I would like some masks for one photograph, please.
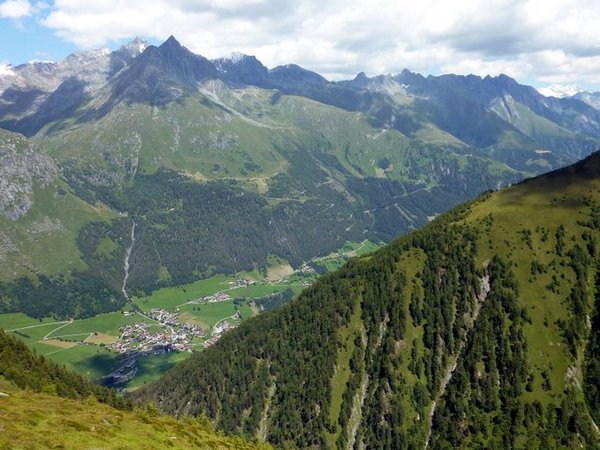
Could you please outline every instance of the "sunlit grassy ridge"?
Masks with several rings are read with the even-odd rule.
[[[173,418],[159,415],[155,409],[143,408],[129,412],[121,411],[99,403],[92,399],[79,401],[61,398],[51,395],[34,393],[20,390],[7,382],[0,380],[0,391],[9,395],[0,397],[0,449],[38,449],[57,448],[80,449],[162,449],[166,448],[181,449],[238,449],[242,450],[259,449],[269,449],[267,445],[250,443],[239,438],[227,437],[215,431],[207,420],[195,419],[191,418],[179,421]]]

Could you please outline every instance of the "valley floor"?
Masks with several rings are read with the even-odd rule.
[[[327,271],[336,270],[351,257],[363,255],[380,246],[369,241],[359,243],[349,242],[336,252],[316,258],[294,271],[287,262],[273,257],[265,274],[257,271],[241,273],[234,276],[218,275],[185,285],[160,289],[145,297],[133,297],[132,301],[139,311],[127,306],[124,310],[86,319],[58,321],[52,318],[35,319],[21,313],[0,314],[0,327],[25,341],[27,345],[38,353],[98,381],[129,390],[135,389],[159,377],[178,362],[187,358],[191,351],[199,351],[215,343],[225,331],[236,327],[242,321],[271,308],[270,304],[277,294],[295,296],[318,277],[315,266]]]

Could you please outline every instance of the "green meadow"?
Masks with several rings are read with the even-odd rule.
[[[105,347],[118,339],[122,327],[137,323],[149,323],[151,332],[160,331],[156,322],[138,314],[132,314],[129,308],[125,308],[128,314],[118,311],[89,318],[69,321],[51,318],[35,319],[22,313],[0,314],[0,327],[21,338],[36,352],[96,380],[109,373],[118,366],[120,356]],[[231,275],[219,275],[180,286],[162,288],[147,296],[134,298],[133,302],[145,313],[156,308],[179,312],[179,321],[197,324],[207,331],[222,320],[227,318],[233,325],[258,313],[253,300],[290,289],[297,295],[306,287],[306,283],[317,279],[316,275],[293,274],[282,280],[272,282],[266,281],[264,272],[254,271]],[[137,376],[127,385],[128,389],[134,389],[157,378],[180,361],[188,357],[189,353],[172,353],[139,357]],[[349,241],[338,251],[311,261],[333,270],[342,265],[351,257],[360,256],[376,249],[380,246],[367,240],[361,243]],[[225,292],[231,297],[227,300],[209,303],[201,300],[218,292]],[[250,279],[255,282],[247,286],[234,287],[234,282],[241,279]],[[201,351],[203,339],[194,339],[193,344],[195,349]],[[283,264],[278,260],[273,260],[273,264]]]

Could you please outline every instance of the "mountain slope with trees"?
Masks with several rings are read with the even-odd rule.
[[[427,226],[396,241],[372,255],[353,259],[336,273],[324,277],[289,304],[244,323],[237,329],[225,335],[215,346],[186,360],[156,383],[136,393],[138,399],[154,401],[164,411],[179,415],[208,414],[222,430],[265,439],[279,447],[322,448],[599,448],[600,438],[598,427],[598,314],[600,308],[599,273],[600,153],[596,153],[577,164],[494,193],[488,193],[439,217]]]
[[[113,390],[92,384],[84,378],[32,353],[23,343],[0,330],[0,447],[36,449],[51,448],[86,448],[99,447],[107,449],[138,448],[161,448],[170,447],[182,449],[200,448],[229,449],[266,449],[270,446],[249,443],[239,438],[230,438],[216,432],[206,419],[189,419],[181,421],[159,415],[155,408],[145,406],[134,410],[131,403]]]

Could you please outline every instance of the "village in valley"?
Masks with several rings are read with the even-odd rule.
[[[6,314],[0,317],[0,323],[8,332],[17,334],[40,354],[62,364],[73,367],[104,384],[123,389],[134,389],[152,380],[194,351],[200,351],[215,344],[227,331],[236,328],[243,321],[264,311],[275,308],[289,301],[317,279],[318,274],[333,270],[341,265],[349,258],[373,249],[377,245],[366,241],[360,243],[348,243],[338,251],[302,264],[294,270],[285,260],[273,257],[266,271],[245,272],[236,275],[216,275],[184,285],[161,288],[147,296],[133,297],[125,309],[85,319],[57,321],[50,317],[38,321],[22,314]]]

